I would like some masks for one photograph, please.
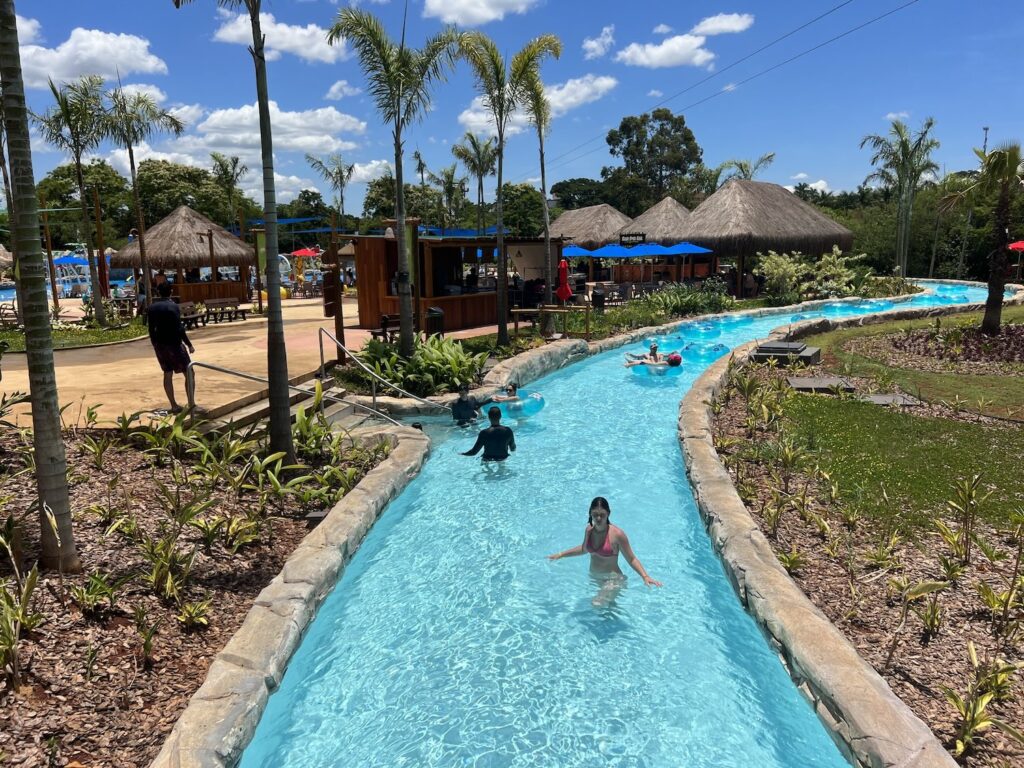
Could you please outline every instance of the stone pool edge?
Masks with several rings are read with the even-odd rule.
[[[744,363],[758,342],[751,341],[733,350],[731,355],[712,364],[695,382],[680,404],[678,433],[687,472],[711,541],[739,598],[772,643],[793,679],[848,758],[864,768],[885,768],[889,766],[954,768],[957,764],[931,731],[860,655],[839,629],[811,602],[780,565],[771,546],[748,513],[713,445],[709,401],[722,389],[730,362]],[[984,303],[920,308],[899,308],[867,316],[839,319],[819,318],[773,329],[769,337],[778,340],[792,339],[836,329],[876,324],[893,320],[942,316],[984,310]],[[1024,304],[1024,288],[1016,286],[1017,291],[1003,306]],[[979,285],[953,280],[936,282]]]
[[[210,665],[205,680],[181,713],[150,768],[227,768],[236,765],[255,732],[271,693],[278,687],[289,662],[326,596],[334,589],[344,569],[390,501],[418,474],[431,448],[428,436],[412,428],[390,426],[352,431],[353,438],[361,442],[385,439],[393,445],[389,456],[363,478],[296,547],[276,577],[258,594],[244,621]]]

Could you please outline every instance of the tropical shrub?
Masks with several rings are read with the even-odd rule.
[[[854,256],[844,256],[838,246],[833,246],[832,253],[824,254],[811,267],[811,279],[805,284],[805,288],[816,298],[845,297],[854,295],[854,283],[857,273],[853,265],[864,258],[865,254]]]
[[[807,273],[807,266],[799,252],[793,254],[779,253],[770,250],[767,255],[759,253],[759,264],[754,270],[755,274],[763,276],[765,280],[764,290],[770,302],[774,305],[783,305],[795,303],[801,300],[800,289],[802,280]]]
[[[435,335],[416,343],[413,354],[409,359],[403,359],[399,354],[396,346],[372,339],[358,354],[360,361],[383,378],[416,395],[423,396],[453,391],[463,384],[471,384],[478,380],[488,356],[487,351],[474,354],[466,352],[460,342]],[[368,387],[372,378],[360,369],[351,372]]]

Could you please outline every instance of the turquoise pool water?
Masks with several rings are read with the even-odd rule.
[[[505,465],[493,466],[457,454],[472,445],[476,430],[428,423],[434,446],[422,472],[385,511],[311,625],[241,762],[245,768],[299,766],[591,766],[803,768],[848,765],[732,591],[707,538],[684,474],[676,434],[677,404],[710,359],[689,356],[679,376],[638,376],[622,366],[624,351],[642,351],[640,343],[586,360],[529,385],[546,398],[543,410],[513,425],[519,450]],[[597,494],[609,498],[613,522],[626,531],[640,560],[664,588],[648,590],[623,562],[629,584],[612,605],[598,609],[590,603],[596,592],[584,557],[548,562],[546,555],[581,543],[590,499]],[[788,321],[789,314],[755,320],[728,320],[665,335],[663,352],[689,342],[734,347]],[[956,301],[979,300],[984,291],[956,289]],[[946,300],[951,290],[943,288],[930,301]]]

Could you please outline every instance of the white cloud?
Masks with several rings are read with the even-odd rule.
[[[538,0],[425,0],[423,16],[440,18],[443,22],[469,26],[481,25],[496,20],[502,20],[506,14],[523,14],[537,4]]]
[[[656,98],[660,98],[665,95],[663,92],[657,89],[651,89],[647,94],[648,97]]]
[[[614,25],[610,25],[602,28],[600,35],[595,38],[585,38],[582,45],[584,52],[584,59],[589,60],[603,57],[608,51],[614,43]]]
[[[888,121],[901,120],[905,120],[910,117],[910,113],[907,111],[899,111],[895,112],[890,112],[885,115],[884,119]]]
[[[793,180],[801,181],[809,178],[808,173],[801,172],[789,177]]]
[[[172,107],[168,110],[171,114],[184,122],[188,126],[194,125],[197,122],[206,114],[206,109],[202,106],[198,104],[179,104]]]
[[[734,83],[730,82],[723,86],[721,90],[724,92],[732,92],[736,90],[738,86]]]
[[[131,83],[122,85],[122,91],[127,94],[141,93],[149,96],[155,103],[160,104],[166,100],[167,96],[165,92],[156,85],[139,83]]]
[[[829,185],[826,180],[820,178],[819,180],[809,184],[810,188],[814,189],[819,192],[826,193],[831,191]]]
[[[67,39],[55,48],[48,48],[33,43],[38,39],[39,23],[33,20],[25,20],[30,43],[21,45],[21,59],[24,81],[27,88],[46,89],[49,77],[56,82],[73,80],[85,74],[97,74],[107,79],[114,79],[118,72],[123,76],[135,73],[167,74],[167,63],[149,51],[150,41],[139,36],[75,28]]]
[[[334,83],[326,94],[324,98],[328,100],[339,100],[343,98],[357,95],[362,93],[362,89],[350,85],[347,80],[339,80]]]
[[[303,189],[318,189],[313,180],[293,175],[285,175],[275,171],[275,194],[278,203],[286,203],[292,201]],[[251,173],[244,178],[248,183],[241,186],[243,193],[262,203],[263,199],[262,177],[260,173]]]
[[[267,58],[271,60],[280,57],[281,53],[289,53],[310,62],[332,63],[349,58],[351,54],[346,43],[342,41],[333,46],[326,42],[327,30],[312,23],[302,26],[278,22],[271,13],[260,13],[260,20],[266,43]],[[214,34],[214,40],[221,42],[239,44],[248,46],[252,44],[252,29],[248,14],[235,14],[221,8],[218,12],[223,21]]]
[[[709,36],[721,34],[742,32],[750,28],[754,22],[754,16],[750,14],[724,13],[702,19],[691,31],[691,34]]]
[[[353,172],[350,181],[353,183],[365,183],[393,172],[393,163],[389,161],[380,159],[382,160],[373,160],[367,163],[355,163]]]
[[[200,167],[204,167],[204,162],[190,154],[178,152],[166,152],[155,150],[147,142],[142,142],[138,145],[133,147],[133,152],[135,157],[136,167],[144,160],[162,160],[179,164]],[[108,152],[105,159],[118,171],[127,178],[130,174],[130,165],[127,150],[118,148]],[[204,157],[204,161],[208,161],[208,157]]]
[[[16,15],[16,24],[19,42],[21,46],[39,41],[40,35],[41,23],[37,20]]]
[[[333,107],[291,112],[281,110],[272,99],[269,106],[273,132],[274,147],[276,151],[333,152],[355,148],[353,143],[335,138],[338,133],[365,133],[367,123],[352,116],[340,112]],[[246,147],[258,150],[260,146],[258,107],[256,103],[233,109],[221,109],[213,111],[196,129],[208,141],[214,141],[224,146],[241,148]]]
[[[632,43],[617,53],[614,59],[627,65],[656,68],[686,65],[702,67],[711,63],[715,59],[715,54],[703,47],[706,37],[689,34],[672,36],[657,44],[648,44]]]
[[[670,33],[673,31],[673,27],[663,23],[656,26],[653,30],[653,34],[665,35]]]
[[[552,118],[557,118],[578,107],[600,99],[617,85],[618,81],[613,77],[588,74],[582,77],[570,79],[564,83],[546,87],[546,93],[550,106]],[[482,97],[478,97],[458,116],[458,121],[466,130],[479,134],[495,134],[490,111],[485,107]],[[529,125],[528,118],[520,109],[512,115],[505,136],[511,136],[526,130]]]

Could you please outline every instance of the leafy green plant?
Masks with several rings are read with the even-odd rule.
[[[165,462],[175,459],[181,459],[191,450],[201,450],[205,449],[202,435],[188,413],[184,411],[178,414],[166,417],[148,428],[137,430],[132,435],[144,448],[144,452],[152,457],[156,466],[163,466]]]
[[[911,585],[902,580],[897,587],[901,600],[899,618],[882,670],[883,674],[888,670],[901,639],[902,633],[906,623],[907,617],[913,603],[928,595],[934,595],[948,588],[948,582],[923,581]],[[935,613],[938,609],[936,604]]]
[[[948,558],[944,556],[939,556],[939,562],[944,580],[954,585],[958,584],[959,580],[963,575],[965,568],[960,560],[956,558]]]
[[[981,735],[992,727],[996,727],[1016,742],[1024,745],[1024,735],[1018,729],[988,714],[988,708],[997,695],[994,684],[997,690],[1002,691],[1016,667],[1011,671],[1007,670],[1005,663],[996,662],[1001,669],[999,674],[1007,676],[1003,681],[993,680],[990,669],[980,663],[973,642],[968,641],[968,655],[974,670],[974,677],[963,696],[950,687],[942,686],[942,690],[949,704],[954,708],[960,720],[955,739],[954,756],[959,757],[970,752]]]
[[[471,384],[478,380],[488,356],[486,352],[474,354],[467,353],[459,341],[435,335],[428,337],[426,341],[417,341],[412,356],[407,359],[400,358],[396,347],[376,340],[370,340],[358,354],[360,361],[384,379],[416,395],[423,396],[457,390],[461,384]],[[367,375],[361,371],[354,373],[368,386],[372,383]]]
[[[786,571],[791,575],[798,573],[806,563],[805,557],[799,552],[794,543],[789,553],[778,553],[777,557],[780,562]]]
[[[0,547],[6,554],[12,569],[12,578],[0,581],[0,670],[5,672],[12,689],[17,690],[21,680],[21,667],[19,649],[22,633],[33,630],[43,622],[43,615],[32,610],[32,601],[38,581],[38,569],[35,565],[25,574],[21,568],[20,535],[13,515],[9,515],[0,531]]]
[[[991,491],[985,492],[981,491],[982,474],[975,474],[968,480],[958,479],[954,485],[954,498],[946,502],[949,511],[958,517],[960,525],[958,536],[961,548],[963,563],[968,566],[971,562],[972,544],[976,543],[977,537],[975,528],[980,507],[984,504],[991,495]]]
[[[90,456],[94,467],[99,471],[103,471],[103,464],[105,455],[108,449],[114,445],[115,441],[114,437],[107,433],[103,433],[96,437],[89,435],[82,435],[81,440],[82,450]]]
[[[901,537],[897,532],[893,532],[886,536],[881,537],[874,548],[870,549],[865,555],[865,561],[869,566],[879,570],[887,570],[897,567],[900,562],[897,550],[901,542]]]
[[[93,615],[97,613],[101,602],[106,599],[109,611],[115,611],[118,594],[122,588],[134,578],[136,574],[129,574],[118,579],[111,579],[111,575],[98,572],[87,574],[86,584],[82,585],[72,585],[68,590],[72,601],[80,608],[85,615]]]
[[[144,668],[148,669],[152,665],[155,640],[161,620],[150,623],[148,613],[143,606],[137,606],[134,612],[134,619],[136,630],[141,642],[138,651],[139,656]]]
[[[754,269],[754,273],[765,278],[764,291],[773,305],[783,305],[795,303],[800,300],[800,287],[802,279],[807,273],[807,266],[800,253],[789,254],[770,251],[766,254],[758,254],[759,263]]]
[[[241,517],[229,517],[225,522],[223,529],[223,544],[232,554],[236,554],[243,548],[259,542],[261,538],[261,526],[259,522]]]
[[[182,604],[176,617],[177,621],[182,624],[186,631],[190,631],[200,627],[208,627],[208,613],[211,602],[211,598],[199,601],[193,602],[189,602]]]
[[[221,535],[221,531],[225,526],[228,519],[220,515],[214,515],[212,516],[204,516],[198,517],[190,521],[189,525],[194,528],[199,532],[203,547],[204,552],[208,555],[212,553],[213,546]]]
[[[138,411],[131,413],[122,412],[115,420],[119,436],[122,442],[126,444],[131,442],[133,433],[133,425],[140,421],[142,412]]]

